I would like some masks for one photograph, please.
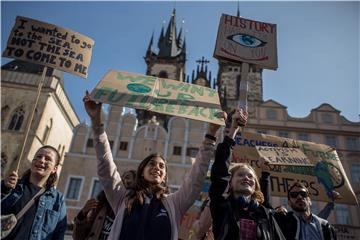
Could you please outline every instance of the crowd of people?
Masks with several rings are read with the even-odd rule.
[[[253,168],[246,163],[230,164],[235,135],[247,124],[248,113],[239,108],[234,111],[227,126],[223,141],[215,148],[216,134],[220,126],[215,124],[210,124],[191,169],[178,190],[174,192],[169,192],[168,179],[168,164],[165,158],[157,153],[149,155],[141,162],[136,170],[125,171],[121,176],[114,162],[108,138],[103,126],[101,117],[102,105],[91,100],[87,93],[84,98],[84,106],[91,120],[95,150],[97,159],[97,173],[103,189],[95,198],[89,199],[74,219],[73,240],[86,239],[147,240],[179,240],[181,218],[199,196],[208,170],[210,160],[215,159],[211,169],[209,196],[202,207],[202,212],[193,227],[195,232],[193,239],[240,240],[294,239],[329,240],[336,239],[334,228],[324,219],[311,212],[311,201],[308,189],[300,183],[296,183],[288,189],[288,203],[292,210],[273,208],[270,203],[268,162],[261,160],[262,174],[260,179]],[[1,182],[2,239],[64,239],[67,224],[64,195],[53,187],[57,179],[56,173],[60,158],[58,151],[50,146],[43,146],[35,154],[30,169],[19,178],[17,172],[13,172]],[[222,113],[222,117],[226,119],[228,114]]]

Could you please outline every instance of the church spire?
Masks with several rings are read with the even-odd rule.
[[[179,39],[177,39],[176,24],[176,9],[174,8],[165,34],[161,40],[159,37],[159,45],[158,43],[159,49],[159,57],[176,57],[180,52]],[[163,30],[162,33],[163,35]]]

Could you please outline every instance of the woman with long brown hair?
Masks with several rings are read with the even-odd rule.
[[[150,155],[141,162],[137,170],[135,186],[133,190],[126,190],[122,183],[120,175],[114,162],[107,136],[101,123],[101,103],[96,103],[90,99],[88,93],[84,98],[85,108],[92,121],[93,132],[95,145],[94,145],[98,161],[98,174],[108,200],[116,215],[110,234],[109,239],[132,240],[154,239],[159,240],[178,240],[179,230],[181,217],[193,203],[196,199],[201,191],[202,185],[206,175],[210,159],[213,158],[214,152],[215,140],[214,136],[219,126],[215,125],[211,125],[199,150],[196,160],[191,169],[189,174],[185,178],[179,190],[173,193],[169,193],[167,184],[168,172],[166,160],[160,155],[156,154]]]

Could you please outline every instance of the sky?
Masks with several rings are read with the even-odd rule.
[[[67,73],[63,74],[65,90],[81,122],[87,119],[82,102],[82,98],[86,90],[92,90],[109,69],[145,74],[146,68],[144,57],[152,33],[154,32],[154,41],[156,45],[162,26],[167,27],[173,9],[176,8],[177,31],[182,27],[186,38],[187,53],[186,74],[191,76],[192,70],[196,70],[197,65],[195,61],[203,56],[210,61],[207,68],[212,71],[212,76],[217,76],[218,62],[213,56],[219,22],[222,13],[236,15],[238,1],[196,1],[183,1],[142,2],[95,2],[72,1],[60,2],[13,2],[1,1],[1,52],[5,50],[7,40],[15,21],[16,16],[28,17],[49,23],[78,32],[91,38],[95,41],[87,80]],[[261,2],[254,1],[250,2],[239,1],[240,15],[245,18],[277,24],[278,70],[263,70],[263,101],[271,99],[287,107],[288,114],[292,117],[307,117],[311,110],[325,103],[330,104],[352,123],[360,121],[360,12],[360,1],[348,2],[273,2],[269,1]],[[2,65],[13,59],[1,58]]]

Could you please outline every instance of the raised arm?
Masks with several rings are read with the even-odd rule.
[[[245,126],[247,119],[248,114],[237,109],[232,116],[232,120],[227,133],[224,138],[223,142],[219,144],[216,150],[215,159],[214,163],[211,170],[211,183],[209,191],[209,194],[211,201],[210,207],[214,210],[218,204],[221,204],[224,199],[223,194],[227,188],[230,177],[229,169],[231,158],[232,149],[235,144],[234,139],[241,126]]]
[[[210,124],[207,132],[197,155],[194,163],[189,174],[185,178],[179,190],[171,196],[174,200],[180,210],[180,215],[184,214],[187,210],[199,196],[208,170],[210,160],[214,157],[215,144],[216,140],[215,135],[220,126],[215,124]],[[219,117],[225,118],[225,113],[220,113]]]
[[[98,162],[97,168],[99,179],[102,184],[107,198],[114,212],[116,212],[116,208],[120,205],[119,202],[123,201],[125,194],[126,190],[121,183],[121,178],[116,166],[114,162],[109,142],[102,123],[101,122],[101,103],[97,103],[91,100],[87,91],[87,93],[83,100],[86,111],[91,119],[93,132],[94,144],[96,154]]]

